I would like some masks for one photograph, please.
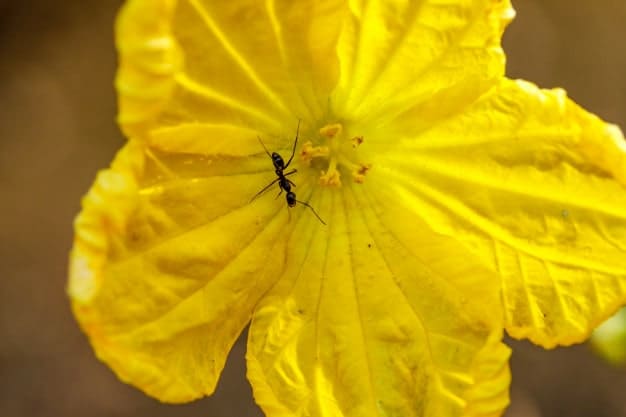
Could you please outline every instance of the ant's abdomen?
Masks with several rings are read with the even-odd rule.
[[[289,207],[294,207],[296,204],[296,197],[295,193],[291,192],[287,192],[286,196],[286,200]]]

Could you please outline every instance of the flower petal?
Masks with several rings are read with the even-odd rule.
[[[597,354],[605,359],[606,361],[615,366],[622,366],[626,364],[626,308],[623,308],[597,328],[594,331],[591,338],[591,344]]]
[[[284,0],[218,2],[203,0],[129,0],[123,8],[117,24],[117,43],[120,54],[120,67],[116,82],[120,98],[120,123],[127,135],[144,139],[150,129],[176,126],[180,124],[200,124],[242,126],[257,130],[282,134],[284,124],[295,125],[297,118],[313,120],[325,115],[330,90],[336,83],[338,68],[335,46],[339,28],[335,23],[345,11],[345,2],[332,0],[291,2]]]
[[[342,193],[324,193],[316,201],[321,211],[327,214],[328,228],[320,227],[314,218],[295,227],[288,244],[287,261],[284,277],[261,302],[255,311],[248,342],[248,373],[256,400],[269,416],[368,416],[391,415],[416,416],[498,416],[508,402],[508,349],[501,342],[501,309],[497,277],[451,240],[436,235],[401,205],[390,206],[387,199],[373,199],[361,188],[345,185]]]
[[[393,116],[411,107],[423,106],[422,112],[449,112],[474,99],[493,85],[504,73],[504,54],[500,46],[500,39],[505,26],[515,16],[509,0],[462,0],[458,1],[422,0],[418,1],[400,0],[350,0],[351,14],[346,20],[339,39],[340,78],[335,97],[336,112],[346,118],[356,120],[370,117],[376,119]]]
[[[120,152],[109,169],[100,173],[93,187],[83,201],[83,208],[75,223],[76,235],[70,262],[69,292],[76,317],[87,334],[99,358],[109,364],[122,380],[134,384],[149,394],[167,402],[187,401],[212,393],[231,346],[250,319],[253,307],[282,272],[285,246],[282,233],[288,218],[284,205],[269,199],[249,200],[272,175],[267,158],[224,158],[162,152],[132,139]]]
[[[562,90],[543,91],[528,82],[504,80],[501,84],[475,103],[462,114],[448,119],[417,137],[406,138],[380,160],[386,161],[383,169],[393,180],[393,186],[411,194],[416,208],[432,227],[469,245],[502,275],[507,330],[514,337],[527,338],[545,347],[578,342],[587,337],[592,328],[613,313],[626,299],[626,144],[618,127],[607,124],[583,110],[567,98]]]

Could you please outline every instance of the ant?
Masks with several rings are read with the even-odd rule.
[[[290,157],[286,164],[280,154],[272,151],[271,155],[259,136],[257,138],[263,147],[267,155],[271,158],[277,178],[256,194],[251,200],[252,201],[268,190],[272,186],[277,183],[278,183],[280,191],[276,198],[278,198],[284,190],[286,193],[286,201],[289,207],[294,207],[298,203],[299,203],[311,209],[311,210],[322,224],[326,225],[326,224],[317,213],[312,206],[305,202],[296,199],[296,194],[291,189],[292,185],[295,188],[296,184],[286,177],[297,172],[297,170],[293,169],[288,172],[284,172],[289,166],[292,161],[295,154],[299,134],[300,120],[298,124],[295,138],[291,156]]]

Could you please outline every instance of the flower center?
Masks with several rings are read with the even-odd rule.
[[[309,167],[314,160],[327,161],[327,166],[325,170],[321,170],[319,181],[320,185],[338,187],[342,185],[341,176],[341,171],[348,171],[353,181],[357,183],[363,183],[366,175],[372,164],[357,161],[357,150],[364,140],[363,136],[354,136],[346,134],[342,124],[338,123],[324,125],[319,131],[322,145],[314,147],[311,141],[305,142],[300,151],[300,156],[303,162]]]

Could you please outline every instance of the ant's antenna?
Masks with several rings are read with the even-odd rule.
[[[271,155],[259,136],[257,134],[257,138],[259,142],[262,146],[268,156],[271,158]]]
[[[301,121],[300,118],[298,121],[297,130],[293,147],[291,156],[285,166],[285,168],[287,168],[291,162],[295,154],[295,152],[299,135],[299,129]]]

